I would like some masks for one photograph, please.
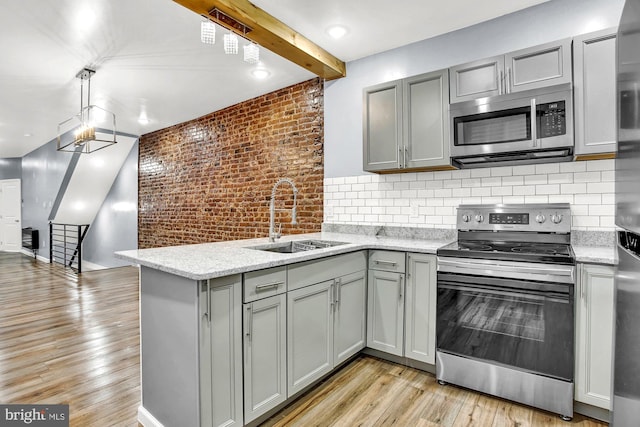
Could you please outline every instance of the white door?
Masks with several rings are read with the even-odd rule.
[[[21,183],[19,179],[14,179],[10,180],[4,180],[0,181],[0,250],[18,252],[21,247]]]

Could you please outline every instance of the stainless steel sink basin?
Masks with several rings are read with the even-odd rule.
[[[249,247],[249,249],[280,253],[295,253],[325,248],[347,244],[343,242],[339,242],[320,240],[301,240],[303,241],[279,242]]]

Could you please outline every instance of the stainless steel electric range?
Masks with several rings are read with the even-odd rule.
[[[571,246],[571,213],[569,204],[525,204],[521,205],[460,205],[457,214],[458,240],[438,250],[437,295],[437,326],[436,375],[439,382],[455,384],[557,413],[567,420],[573,418],[574,362],[574,309],[575,259]]]

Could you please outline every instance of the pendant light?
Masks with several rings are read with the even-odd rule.
[[[91,105],[90,98],[91,84],[90,79],[96,71],[89,68],[84,68],[75,76],[81,80],[80,101],[80,112],[72,117],[58,124],[57,147],[58,151],[78,152],[87,154],[117,143],[116,136],[115,114],[95,105]],[[87,84],[86,106],[84,102],[84,94],[85,80]]]

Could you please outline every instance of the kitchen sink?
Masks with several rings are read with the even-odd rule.
[[[300,240],[302,241],[281,242],[249,247],[247,248],[251,249],[271,252],[280,253],[294,253],[307,251],[326,248],[342,245],[347,243],[341,242],[318,240]]]

